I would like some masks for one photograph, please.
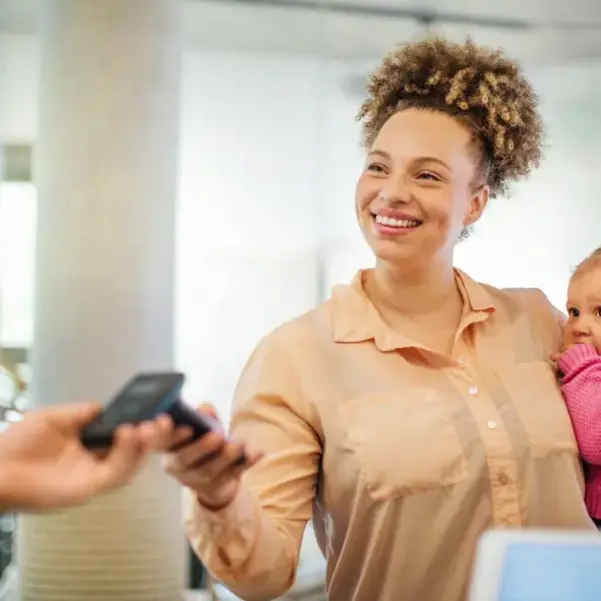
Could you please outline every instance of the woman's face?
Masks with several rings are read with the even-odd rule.
[[[425,267],[427,263],[441,256],[451,259],[452,251],[464,227],[477,221],[488,200],[488,188],[476,181],[478,157],[466,127],[447,114],[430,110],[408,109],[396,113],[384,124],[367,156],[364,169],[356,186],[356,209],[359,222],[365,238],[377,257],[397,268]]]

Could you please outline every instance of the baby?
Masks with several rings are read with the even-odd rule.
[[[597,525],[601,527],[601,247],[579,264],[569,281],[567,307],[568,318],[564,333],[564,349],[557,359],[557,363],[562,391],[572,422],[580,453],[585,465],[586,481],[585,502],[590,515]]]

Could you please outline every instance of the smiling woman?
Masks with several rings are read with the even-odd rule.
[[[491,49],[437,39],[402,46],[388,56],[374,76],[359,116],[364,122],[367,157],[356,186],[355,209],[363,233],[376,258],[375,269],[359,271],[351,285],[337,287],[327,302],[270,333],[256,346],[234,394],[231,439],[263,456],[247,470],[232,465],[234,443],[213,439],[180,448],[169,459],[169,471],[189,489],[187,527],[194,548],[213,575],[243,599],[275,599],[294,583],[303,531],[310,518],[327,561],[327,594],[329,601],[464,601],[477,540],[486,528],[541,526],[594,529],[584,505],[581,468],[570,420],[548,358],[561,347],[563,321],[541,291],[534,289],[499,289],[476,282],[453,266],[454,250],[463,232],[480,218],[490,198],[505,192],[510,183],[528,175],[540,160],[542,131],[535,95],[517,64]]]
[[[474,160],[471,132],[468,128],[444,112],[410,108],[395,114],[386,122],[375,139],[356,189],[356,200],[358,219],[366,239],[377,257],[393,259],[391,253],[421,262],[436,254],[444,253],[448,256],[462,232],[479,218],[488,200],[489,188],[479,175],[478,165]],[[404,144],[397,143],[402,137]]]
[[[426,246],[429,254],[450,251],[458,238],[466,238],[471,227],[480,217],[488,199],[508,192],[508,184],[527,176],[539,163],[541,155],[542,124],[538,113],[535,92],[514,64],[500,53],[483,49],[468,41],[465,45],[452,45],[438,38],[403,47],[389,55],[371,78],[368,97],[361,107],[358,118],[363,120],[364,142],[368,150],[365,170],[357,186],[357,212],[366,240],[378,256],[374,243],[409,233],[416,234],[403,240],[403,246],[393,246],[399,252],[421,252]],[[397,206],[408,206],[411,196],[417,200],[422,214],[414,214]]]

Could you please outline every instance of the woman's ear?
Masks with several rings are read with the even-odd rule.
[[[488,202],[489,196],[489,185],[481,185],[473,193],[464,223],[464,227],[470,227],[479,220]]]

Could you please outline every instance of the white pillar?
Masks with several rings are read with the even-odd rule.
[[[33,356],[34,400],[37,405],[92,397],[107,400],[125,380],[140,370],[171,368],[173,357],[174,236],[180,67],[179,0],[44,0],[41,28],[41,70],[39,134],[35,150],[35,173],[39,196],[37,248],[35,334]],[[97,500],[85,507],[41,517],[24,516],[19,523],[18,557],[21,585],[21,601],[173,601],[180,598],[185,582],[186,562],[185,541],[180,523],[180,490],[162,474],[156,462],[131,487]]]

